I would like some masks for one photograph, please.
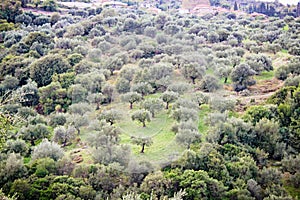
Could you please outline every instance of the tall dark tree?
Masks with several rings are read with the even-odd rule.
[[[238,10],[238,6],[236,1],[235,0],[234,7],[234,11],[237,11]]]
[[[59,74],[67,71],[71,68],[68,62],[60,55],[59,54],[53,55],[50,54],[39,59],[30,65],[30,77],[37,83],[39,87],[47,85],[51,83],[52,79],[52,75],[55,73]]]
[[[22,13],[21,6],[22,3],[21,0],[3,0],[1,1],[0,12],[0,19],[4,19],[8,21],[9,22],[14,22],[16,16],[21,14]]]

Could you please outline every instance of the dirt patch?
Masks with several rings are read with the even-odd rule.
[[[75,155],[73,159],[73,162],[77,163],[81,163],[83,160],[82,155]]]
[[[237,102],[236,111],[239,112],[244,112],[247,108],[248,107],[252,105],[258,105],[264,102],[271,96],[279,89],[283,87],[284,83],[284,82],[275,78],[271,79],[273,80],[264,80],[259,82],[255,85],[249,87],[249,94],[251,95],[246,96],[242,96],[241,93],[236,93],[235,98],[236,96]]]
[[[257,95],[264,94],[274,93],[275,92],[282,87],[283,87],[284,82],[275,78],[271,79],[273,80],[265,80],[261,81],[255,85],[249,87],[249,92],[250,90],[251,94]]]
[[[51,16],[54,12],[50,12],[37,9],[29,8],[23,8],[22,10],[26,12],[30,12],[35,14],[39,14]]]

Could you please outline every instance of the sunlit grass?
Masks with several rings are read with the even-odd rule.
[[[259,80],[270,80],[274,78],[275,72],[274,70],[270,71],[264,71],[259,75],[255,76],[255,80],[261,81]]]
[[[291,195],[293,198],[298,199],[299,199],[300,195],[300,188],[296,188],[288,184],[288,182],[284,177],[283,182],[283,186],[290,196]]]
[[[172,126],[174,121],[164,109],[150,122],[144,127],[140,124],[131,120],[130,117],[130,111],[126,117],[119,123],[121,131],[121,144],[129,144],[136,158],[141,161],[149,161],[156,164],[164,163],[180,154],[185,149],[175,142],[175,133],[171,131]],[[151,146],[145,148],[145,151],[142,155],[140,152],[142,147],[131,143],[131,136],[140,137],[151,137],[153,142]]]

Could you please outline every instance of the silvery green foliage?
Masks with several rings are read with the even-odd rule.
[[[202,80],[200,84],[200,89],[204,91],[205,92],[213,92],[221,88],[221,84],[220,86],[219,81],[215,76],[211,75],[205,75]]]
[[[87,103],[75,103],[77,104],[72,104],[69,108],[69,113],[72,114],[76,114],[83,115],[88,112],[91,111],[91,108],[89,104]]]
[[[12,46],[12,45],[17,43],[20,42],[23,37],[27,35],[28,32],[23,30],[17,30],[19,31],[11,30],[13,31],[8,31],[4,33],[4,37],[3,42],[4,42],[4,46],[8,48]]]
[[[181,95],[188,91],[191,86],[190,85],[190,84],[184,82],[180,82],[178,83],[172,83],[172,84],[168,86],[168,91],[171,91],[176,92]]]
[[[66,128],[63,126],[59,126],[54,129],[54,136],[53,140],[58,143],[63,144],[65,145],[67,142],[71,142],[71,140],[75,138],[76,133],[76,129],[74,127],[70,126]]]
[[[150,122],[151,120],[151,114],[148,110],[142,109],[144,110],[138,110],[132,113],[131,117],[134,122],[135,120],[141,122],[143,125],[143,127],[146,127],[146,122]]]
[[[121,96],[122,101],[127,102],[131,103],[130,104],[130,109],[132,109],[133,103],[140,101],[142,98],[142,97],[139,93],[135,92],[129,92]]]
[[[142,200],[141,195],[138,194],[134,192],[130,192],[128,193],[122,197],[122,200]]]
[[[138,83],[137,83],[133,85],[132,84],[131,90],[134,92],[136,92],[142,95],[143,96],[144,96],[153,92],[154,89],[153,88],[149,83],[145,82],[140,82]]]
[[[153,118],[155,117],[155,114],[162,110],[164,106],[163,105],[163,101],[160,99],[153,98],[149,98],[147,99],[142,103],[142,107],[150,112]]]
[[[236,102],[236,100],[228,98],[221,98],[216,95],[214,95],[214,96],[210,98],[209,104],[213,110],[214,110],[218,111],[222,113],[226,111],[226,110],[231,111],[234,109]]]
[[[55,142],[51,142],[47,140],[49,139],[43,139],[43,140],[39,145],[34,148],[32,155],[32,160],[35,160],[40,158],[44,158],[48,157],[51,158],[56,161],[61,158],[63,157],[64,153],[63,149]]]
[[[183,197],[187,195],[186,194],[185,190],[181,190],[179,191],[173,194],[175,195],[171,198],[168,200],[183,200]]]
[[[208,115],[205,120],[205,122],[211,126],[216,125],[216,124],[225,122],[228,118],[228,112],[226,111],[222,113],[220,112],[215,112],[208,114]]]
[[[189,149],[191,144],[197,140],[200,140],[201,136],[198,131],[197,131],[190,129],[179,129],[178,133],[176,135],[176,141],[181,144],[185,146]]]
[[[23,177],[27,171],[25,166],[24,165],[23,161],[23,157],[18,154],[14,153],[10,153],[8,156],[6,161],[5,164],[1,170],[0,168],[1,175],[5,175],[1,177],[0,178],[3,180],[12,180]]]
[[[28,149],[28,147],[25,141],[20,139],[16,139],[18,140],[8,140],[6,143],[6,150],[11,153],[19,153],[23,155],[27,153]]]

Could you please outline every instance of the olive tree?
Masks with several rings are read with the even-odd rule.
[[[89,103],[95,103],[96,105],[96,110],[99,110],[100,108],[100,106],[103,101],[103,94],[101,93],[92,93],[87,96],[87,101],[88,99]]]
[[[173,72],[173,67],[171,64],[165,63],[158,63],[149,67],[149,72],[148,70],[149,76],[149,82],[155,90],[165,90],[170,81],[170,78]]]
[[[193,84],[195,84],[195,80],[197,79],[201,79],[204,75],[205,71],[205,68],[196,63],[187,63],[182,66],[182,72],[185,77],[191,79]]]
[[[109,109],[111,110],[106,110],[101,113],[99,117],[100,120],[105,120],[106,122],[111,124],[112,126],[117,120],[121,119],[121,114],[118,110],[114,109]]]
[[[178,93],[170,91],[167,91],[163,93],[161,97],[164,102],[166,103],[166,107],[164,108],[169,109],[169,105],[172,101],[173,102],[178,99],[179,96]]]
[[[201,135],[198,132],[198,131],[191,129],[179,129],[178,133],[176,135],[176,141],[181,144],[185,146],[189,149],[190,149],[190,145],[197,140],[199,140]]]
[[[98,124],[90,125],[89,128],[91,131],[91,132],[88,137],[88,140],[89,144],[97,149],[101,147],[105,147],[110,148],[108,147],[114,145],[118,144],[119,140],[120,140],[119,136],[121,132],[120,133],[120,129],[113,125],[103,120],[101,121],[95,120],[97,121],[93,122]]]
[[[116,82],[116,85],[115,86],[118,93],[122,94],[126,93],[130,91],[130,81],[127,80],[127,79],[120,77],[122,78],[118,78]]]
[[[76,129],[74,127],[70,126],[66,128],[67,127],[61,126],[59,126],[54,129],[54,136],[53,140],[58,143],[64,145],[62,146],[66,146],[68,142],[71,142],[75,137],[76,133]]]
[[[146,146],[151,146],[153,143],[152,139],[149,137],[145,138],[139,137],[131,137],[132,141],[132,143],[136,144],[141,146],[142,148],[140,152],[140,153],[144,153],[145,147]]]
[[[54,142],[50,142],[46,139],[44,139],[39,145],[35,147],[32,153],[32,160],[35,160],[41,158],[47,158],[47,157],[51,158],[56,161],[64,156],[64,152],[58,144]]]
[[[152,98],[148,98],[150,99],[146,99],[143,103],[142,101],[142,107],[146,110],[147,110],[151,113],[152,117],[153,118],[154,118],[156,113],[163,109],[163,101],[160,99]]]
[[[0,172],[1,182],[3,181],[8,182],[12,181],[18,178],[24,177],[25,176],[27,171],[25,166],[24,165],[23,161],[23,157],[18,154],[14,153],[10,153],[5,161],[1,167]]]
[[[262,72],[263,71],[269,71],[273,70],[272,62],[270,58],[262,54],[258,54],[256,55],[248,56],[246,62],[252,70],[253,70],[258,73]]]
[[[45,138],[49,137],[50,133],[51,133],[49,129],[50,128],[45,125],[39,123],[35,125],[31,125],[31,124],[26,127],[23,127],[19,130],[18,135],[20,135],[22,139],[26,140],[24,141],[29,141],[32,146],[34,146],[36,141],[36,140]]]
[[[140,93],[134,92],[129,92],[125,94],[121,97],[123,101],[128,102],[129,102],[130,106],[130,109],[134,108],[133,107],[133,103],[140,101],[142,99],[142,95],[138,94]]]
[[[144,128],[145,126],[146,128],[146,122],[150,122],[151,120],[151,113],[147,110],[138,110],[134,112],[131,116],[132,120],[136,120],[142,123]]]
[[[132,86],[131,89],[134,92],[136,92],[142,95],[143,98],[146,95],[151,93],[152,91],[153,93],[153,89],[152,87],[149,83],[143,82],[139,82],[141,83],[137,83]]]
[[[250,66],[244,63],[242,63],[234,68],[231,73],[231,78],[232,80],[235,84],[235,91],[240,91],[246,89],[249,84],[251,84],[251,81],[249,81],[250,77],[254,75],[255,75],[256,72],[252,69],[251,70]]]
[[[200,89],[204,91],[205,92],[213,92],[217,90],[221,87],[219,83],[219,81],[215,76],[211,75],[205,75],[201,81],[200,85]]]

